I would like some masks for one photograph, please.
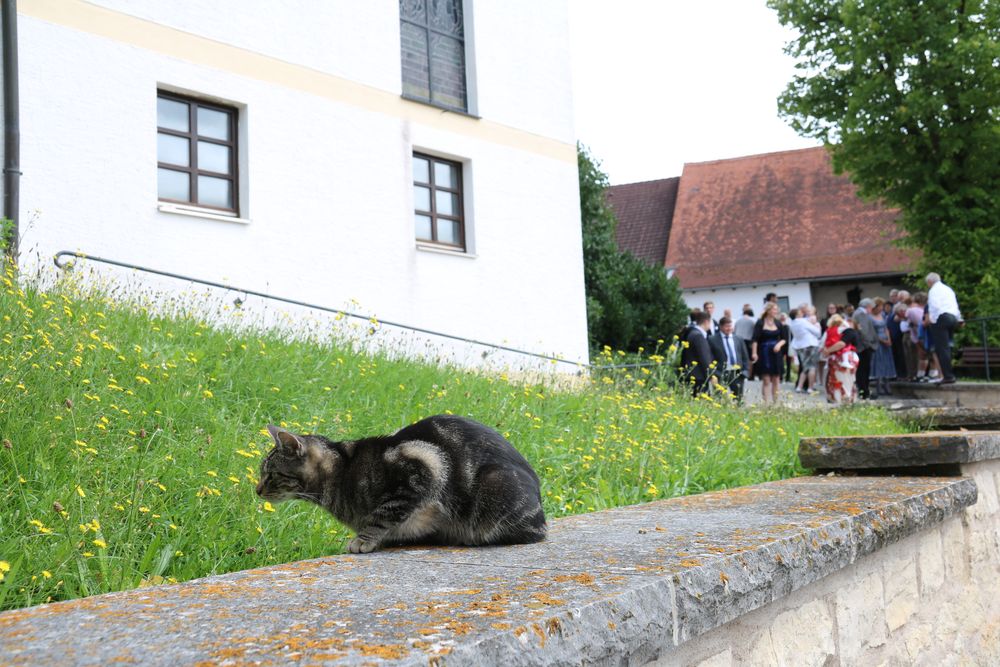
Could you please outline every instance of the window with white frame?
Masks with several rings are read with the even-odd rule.
[[[207,208],[235,215],[239,215],[238,202],[237,109],[159,90],[157,98],[158,197],[161,201]]]
[[[458,250],[466,250],[466,236],[463,195],[462,163],[418,153],[413,154],[413,182],[416,238],[418,242],[435,244]]]

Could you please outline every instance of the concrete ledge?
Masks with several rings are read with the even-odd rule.
[[[931,432],[902,435],[804,438],[800,441],[799,458],[804,467],[817,469],[868,469],[912,467],[945,464],[963,464],[1000,458],[1000,431],[963,432]]]
[[[994,430],[1000,429],[1000,404],[987,408],[973,408],[947,407],[936,405],[931,401],[910,400],[906,402],[899,401],[891,403],[887,407],[896,417],[911,422],[916,428],[929,429],[959,429]]]
[[[0,664],[98,664],[134,661],[146,664],[367,664],[371,663],[489,665],[616,663],[639,664],[668,656],[689,640],[820,579],[893,542],[936,525],[977,501],[977,486],[970,478],[805,477],[567,518],[553,522],[549,540],[541,544],[488,549],[406,549],[361,556],[339,556],[236,573],[189,582],[0,613]]]
[[[891,385],[894,396],[904,398],[939,401],[946,406],[966,408],[990,408],[1000,405],[1000,383],[972,382],[959,382],[947,385],[931,383],[903,382],[895,382]]]

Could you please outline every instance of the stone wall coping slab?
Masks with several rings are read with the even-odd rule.
[[[490,548],[404,548],[363,555],[334,556],[0,613],[0,664],[102,664],[131,661],[160,665],[229,664],[295,664],[504,665],[606,663],[637,664],[668,655],[686,641],[801,588],[889,544],[937,524],[976,502],[978,489],[970,477],[817,477],[796,478],[553,520],[548,540],[538,544]]]
[[[824,437],[804,438],[800,440],[799,457],[803,467],[817,469],[870,469],[916,467],[943,464],[961,464],[1000,458],[1000,431],[937,431],[913,434],[869,436]]]

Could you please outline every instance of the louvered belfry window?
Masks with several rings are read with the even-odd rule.
[[[405,97],[448,108],[464,111],[468,110],[466,75],[464,21],[462,0],[400,0],[401,59],[402,65],[402,92]]]

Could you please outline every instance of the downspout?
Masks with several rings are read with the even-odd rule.
[[[19,231],[18,224],[19,198],[19,178],[21,174],[19,162],[19,115],[17,25],[17,15],[16,0],[2,0],[2,60],[4,123],[3,216],[12,221],[12,226],[8,233],[7,254],[16,261],[18,254]]]

